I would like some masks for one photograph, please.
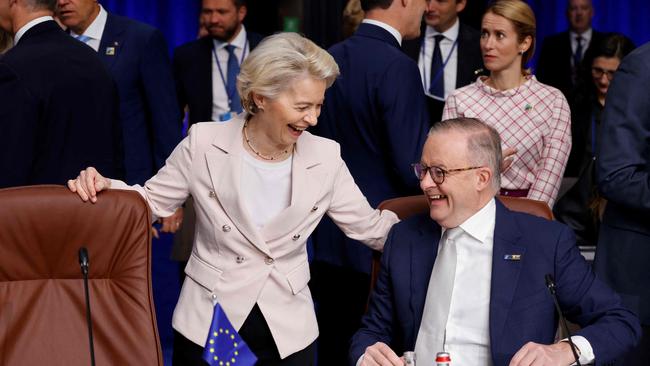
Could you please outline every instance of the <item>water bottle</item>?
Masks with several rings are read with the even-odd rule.
[[[436,366],[451,366],[451,361],[450,354],[447,352],[438,352],[436,356]]]
[[[415,352],[411,351],[408,351],[403,353],[403,355],[405,363],[405,366],[415,366],[416,364],[416,359]]]

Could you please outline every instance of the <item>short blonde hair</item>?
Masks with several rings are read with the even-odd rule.
[[[293,80],[305,76],[310,76],[319,80],[325,80],[327,87],[331,86],[339,74],[339,68],[331,55],[308,39],[298,34],[285,32],[266,37],[250,54],[243,63],[237,79],[237,87],[244,110],[253,116],[258,110],[253,100],[252,92],[270,99],[274,99],[286,89]]]
[[[536,19],[533,11],[527,3],[521,0],[496,0],[487,7],[485,14],[490,13],[503,17],[513,23],[516,32],[520,43],[524,41],[527,36],[531,36],[531,45],[527,51],[522,55],[522,71],[529,60],[531,60],[534,54],[536,42]]]

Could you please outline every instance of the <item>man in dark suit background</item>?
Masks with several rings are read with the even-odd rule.
[[[352,36],[329,50],[340,67],[341,75],[327,91],[319,123],[313,130],[315,134],[334,139],[340,144],[341,154],[356,182],[372,206],[376,207],[383,200],[408,194],[417,190],[417,180],[411,175],[410,164],[418,160],[429,126],[426,103],[417,66],[400,48],[401,39],[412,39],[419,35],[421,18],[426,6],[426,0],[414,0],[406,2],[395,0],[362,0],[361,5],[366,17]],[[314,251],[311,288],[314,296],[319,324],[319,365],[341,365],[345,363],[349,339],[359,324],[360,318],[364,311],[369,289],[369,274],[372,254],[369,248],[344,236],[331,220],[325,218],[312,236]]]
[[[406,53],[418,63],[424,91],[427,96],[427,102],[431,120],[435,122],[441,119],[446,96],[458,88],[468,85],[476,80],[478,71],[482,70],[483,64],[480,49],[480,32],[459,21],[458,15],[466,6],[468,0],[430,0],[424,15],[424,22],[425,26],[419,38],[404,41],[402,47]],[[440,39],[439,45],[436,39]]]
[[[535,74],[539,81],[557,88],[564,94],[570,104],[576,87],[581,82],[590,80],[591,61],[584,58],[592,44],[598,44],[605,36],[600,32],[593,30],[592,25],[592,20],[594,13],[593,5],[591,0],[569,0],[567,7],[567,16],[569,23],[569,30],[545,38],[542,45]]]
[[[116,88],[105,67],[91,50],[65,34],[52,18],[55,0],[23,0],[16,2],[4,2],[0,7],[0,27],[14,36],[16,45],[3,56],[0,62],[0,128],[3,137],[0,146],[0,187],[36,184],[63,184],[87,166],[98,166],[119,177],[123,175],[122,160],[122,137],[118,117],[118,104]]]
[[[650,222],[648,218],[650,211],[650,148],[648,144],[650,137],[650,101],[648,90],[650,83],[650,43],[646,43],[624,58],[612,81],[607,94],[602,123],[596,163],[598,186],[607,203],[603,217],[594,263],[596,273],[620,293],[624,303],[639,315],[642,324],[643,334],[640,345],[619,365],[650,365],[650,265]]]
[[[96,0],[58,0],[57,14],[61,22],[68,27],[71,35],[93,48],[109,70],[118,87],[120,106],[120,117],[122,124],[124,139],[126,182],[130,184],[142,184],[156,173],[181,139],[181,122],[180,113],[177,106],[173,79],[166,42],[162,34],[151,26],[107,12]]]
[[[622,306],[620,297],[595,276],[590,266],[580,254],[571,229],[559,223],[529,215],[510,211],[495,198],[500,186],[501,142],[497,131],[477,119],[461,118],[439,122],[434,125],[425,144],[420,162],[414,169],[431,211],[403,221],[393,227],[384,248],[380,272],[363,325],[353,338],[349,365],[400,365],[398,355],[415,349],[418,364],[432,364],[438,351],[449,351],[454,365],[570,365],[576,360],[568,341],[553,342],[559,318],[544,277],[548,274],[555,278],[558,301],[566,317],[583,327],[571,338],[577,349],[576,353],[583,365],[595,361],[604,365],[634,347],[640,335],[639,321],[634,314]]]
[[[191,41],[176,48],[173,58],[173,67],[178,103],[181,110],[188,108],[188,120],[190,125],[202,121],[226,121],[232,112],[241,112],[241,106],[234,104],[234,95],[229,96],[233,91],[230,87],[230,83],[236,83],[236,80],[229,80],[227,76],[232,75],[236,77],[240,65],[251,50],[255,48],[262,38],[259,34],[248,32],[243,24],[247,11],[245,0],[202,0],[200,20],[202,26],[206,28],[208,35],[197,40]],[[235,59],[233,65],[237,70],[229,70],[230,55],[227,46],[232,44]],[[233,111],[230,102],[238,109]]]

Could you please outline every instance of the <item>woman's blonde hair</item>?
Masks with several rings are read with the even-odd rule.
[[[519,43],[523,42],[527,36],[531,36],[531,46],[522,54],[522,71],[526,64],[533,57],[536,43],[536,19],[533,11],[527,3],[521,0],[496,0],[488,5],[485,14],[490,13],[503,17],[513,23],[516,32],[518,36]]]
[[[244,110],[253,116],[258,110],[253,100],[252,93],[273,99],[286,90],[290,83],[300,77],[309,76],[319,80],[325,80],[327,87],[331,86],[339,74],[339,68],[331,55],[308,39],[298,34],[285,32],[273,35],[266,38],[253,50],[243,63],[237,81],[237,87]]]

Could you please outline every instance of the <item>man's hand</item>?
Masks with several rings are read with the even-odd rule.
[[[561,366],[570,365],[575,362],[575,359],[572,352],[570,344],[567,342],[560,342],[550,345],[543,345],[532,342],[528,342],[514,355],[509,365],[512,366],[527,366],[531,365],[538,366]]]
[[[378,342],[373,345],[368,347],[367,347],[362,359],[360,366],[403,366],[404,364],[403,360],[398,357],[391,348],[384,343]]]
[[[514,159],[516,152],[517,154],[517,149],[513,147],[503,149],[502,153],[501,172],[502,173],[503,173],[509,169]]]
[[[175,233],[179,229],[182,224],[183,218],[183,208],[179,207],[171,216],[159,219],[162,225],[161,232],[168,233]]]

